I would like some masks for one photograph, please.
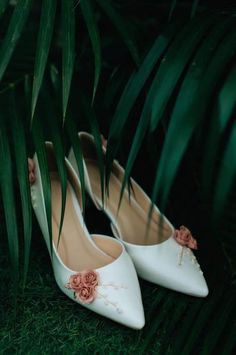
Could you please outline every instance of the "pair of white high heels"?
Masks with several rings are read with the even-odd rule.
[[[82,214],[81,191],[80,181],[74,154],[71,149],[69,156],[65,161],[67,170],[67,190],[66,205],[63,225],[59,245],[58,239],[61,211],[61,187],[54,154],[52,144],[46,143],[47,155],[51,181],[52,227],[52,235],[53,241],[51,259],[56,281],[60,289],[71,299],[97,313],[129,327],[136,329],[141,329],[145,323],[141,294],[137,274],[144,279],[173,290],[200,297],[205,297],[208,293],[208,288],[199,265],[191,249],[197,249],[197,243],[187,228],[182,226],[179,230],[175,230],[169,221],[161,215],[157,207],[155,207],[148,229],[148,213],[151,201],[139,185],[132,180],[132,192],[125,191],[120,207],[118,212],[119,195],[124,172],[123,168],[115,160],[109,184],[109,194],[102,205],[100,178],[95,144],[92,136],[82,131],[79,135],[83,153],[86,189],[97,207],[105,212],[110,219],[113,233],[116,239],[102,235],[90,235],[85,225]],[[41,175],[36,154],[33,159],[29,161],[29,177],[31,186],[32,205],[50,253],[50,241],[45,208]],[[103,150],[105,155],[105,146]]]

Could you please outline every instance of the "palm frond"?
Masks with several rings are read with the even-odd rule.
[[[137,66],[140,64],[140,58],[136,44],[131,31],[130,30],[128,22],[124,20],[122,16],[117,12],[111,1],[107,0],[97,0],[100,6],[104,11],[107,15],[112,23],[120,34],[124,41],[131,55],[133,60]]]
[[[43,0],[42,3],[41,18],[39,30],[38,35],[37,47],[35,59],[35,64],[33,86],[32,93],[31,116],[31,121],[33,118],[38,98],[39,93],[43,80],[43,78],[48,58],[54,27],[54,22],[56,10],[56,0]]]
[[[28,18],[29,14],[33,1],[34,0],[19,0],[15,8],[8,27],[7,32],[2,43],[0,47],[0,81],[3,76],[15,48],[20,38],[25,25]]]
[[[140,93],[143,88],[145,83],[148,79],[155,65],[162,56],[168,47],[172,40],[176,29],[176,25],[173,25],[161,34],[155,41],[152,47],[147,54],[142,64],[139,69],[132,74],[123,92],[119,101],[110,127],[108,141],[106,157],[107,177],[108,177],[111,170],[112,162],[114,158],[118,151],[120,140],[120,136],[123,131],[125,124],[127,123],[128,117]],[[142,121],[146,120],[146,116]],[[136,141],[139,139],[137,137]],[[140,141],[141,144],[141,138]]]
[[[86,24],[92,45],[94,54],[95,62],[95,73],[93,90],[92,101],[93,103],[95,96],[99,80],[101,69],[101,50],[100,35],[99,30],[97,24],[96,17],[94,12],[93,5],[90,0],[81,0],[80,3],[81,10]]]
[[[168,194],[179,164],[193,133],[200,121],[204,116],[205,110],[207,109],[211,93],[212,93],[221,75],[224,68],[231,59],[233,54],[236,49],[235,35],[230,31],[226,36],[224,41],[220,43],[220,44],[213,56],[201,81],[199,81],[200,86],[198,87],[190,106],[186,111],[182,112],[182,115],[178,115],[179,119],[178,126],[174,119],[171,119],[163,148],[157,172],[153,189],[153,200],[155,200],[159,191],[162,191],[163,203],[165,204]],[[179,98],[182,91],[182,87],[179,94]],[[175,141],[175,145],[173,147],[173,141]],[[168,161],[166,161],[166,156],[168,156]],[[181,131],[179,128],[181,124]]]
[[[62,32],[63,38],[62,43],[63,41],[62,50],[63,54],[62,63],[62,95],[63,117],[65,121],[68,102],[70,91],[74,67],[75,53],[75,17],[74,0],[62,0]]]
[[[42,124],[38,116],[36,116],[33,122],[32,129],[32,135],[35,148],[38,159],[39,166],[41,174],[42,183],[44,199],[47,221],[47,227],[50,239],[50,247],[52,253],[52,220],[51,215],[52,217],[51,210],[51,186],[49,173],[48,166],[44,135],[43,133]]]
[[[191,18],[193,18],[196,14],[199,3],[199,0],[193,0],[191,12]]]
[[[14,89],[11,89],[8,95],[9,97],[9,117],[11,129],[11,133],[13,140],[14,155],[14,159],[16,166],[17,177],[20,191],[23,223],[24,235],[24,266],[23,281],[23,285],[25,285],[28,271],[29,260],[30,254],[31,238],[32,226],[32,217],[31,200],[29,184],[28,173],[27,153],[26,146],[26,139],[23,125],[18,115]]]
[[[16,212],[15,205],[14,182],[12,162],[12,157],[11,157],[9,137],[5,124],[5,118],[3,118],[1,112],[0,127],[0,182],[2,201],[4,209],[7,232],[9,251],[11,264],[12,268],[11,277],[10,281],[12,282],[14,294],[14,299],[16,300],[17,291],[19,278],[19,248],[18,233]]]
[[[236,124],[233,125],[229,139],[227,143],[226,148],[221,165],[219,174],[215,189],[214,206],[214,214],[215,214],[214,218],[219,218],[220,214],[224,208],[231,189],[235,180],[236,172]]]

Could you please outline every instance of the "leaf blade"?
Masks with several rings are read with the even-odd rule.
[[[50,246],[51,255],[53,255],[52,250],[53,245],[52,238],[52,219],[51,196],[51,183],[49,173],[46,150],[45,143],[43,134],[42,125],[39,118],[35,117],[32,127],[32,135],[35,148],[38,160],[40,172],[41,174],[43,193],[44,200],[44,204],[46,212],[47,225],[48,229]]]
[[[74,67],[75,51],[75,17],[74,8],[73,4],[74,4],[73,0],[62,0],[62,27],[63,45],[62,54],[63,52],[62,59],[62,81],[63,115],[63,119],[65,120],[70,91]]]
[[[0,81],[1,81],[7,66],[10,60],[14,50],[19,40],[23,30],[29,14],[33,0],[19,0],[15,8],[8,27],[7,32],[4,38],[0,48]]]
[[[0,124],[0,177],[0,185],[3,205],[4,209],[5,219],[7,231],[8,245],[11,265],[12,267],[12,276],[13,285],[15,290],[17,289],[17,285],[19,278],[19,248],[18,233],[14,193],[13,184],[12,161],[10,150],[8,137],[7,132],[4,121],[4,118],[1,117]],[[15,296],[16,298],[16,291]]]
[[[13,139],[13,146],[14,150],[17,175],[21,198],[22,215],[23,219],[24,239],[24,264],[23,281],[23,285],[25,285],[28,271],[30,252],[31,241],[32,225],[32,215],[31,200],[29,183],[28,176],[27,154],[26,151],[26,142],[23,125],[18,116],[17,111],[15,96],[15,92],[13,90],[10,94],[9,103],[11,131]]]
[[[120,34],[124,41],[126,45],[135,64],[138,66],[140,62],[140,58],[136,44],[133,38],[129,32],[130,32],[128,27],[126,21],[124,21],[122,17],[115,9],[111,2],[106,0],[97,0],[100,6],[104,11],[110,19],[110,20]]]
[[[36,54],[35,61],[34,76],[32,93],[31,112],[31,121],[34,115],[39,93],[41,87],[46,66],[53,32],[56,9],[56,0],[43,0],[42,5],[41,16],[38,36]]]
[[[132,74],[122,94],[113,117],[110,130],[109,132],[107,148],[106,157],[107,175],[109,175],[109,171],[111,170],[112,162],[119,148],[119,141],[120,135],[124,128],[126,122],[133,106],[150,74],[154,67],[157,62],[161,57],[171,41],[175,30],[176,30],[176,25],[172,25],[162,34],[157,38],[149,51],[146,56],[142,64],[138,70]]]
[[[158,167],[156,171],[155,181],[153,191],[152,199],[155,201],[159,191],[162,191],[163,206],[165,204],[172,183],[178,168],[180,162],[186,149],[192,135],[197,126],[198,122],[203,118],[209,101],[209,98],[221,74],[223,69],[232,56],[236,47],[236,38],[235,33],[231,31],[225,38],[217,49],[207,69],[207,74],[203,77],[197,90],[197,94],[191,104],[188,110],[179,118],[178,122],[171,120],[166,137]],[[179,130],[180,125],[181,123],[181,130]],[[173,146],[173,138],[175,142]]]
[[[102,61],[101,58],[101,47],[99,30],[97,24],[95,16],[92,5],[90,0],[81,0],[80,5],[85,22],[89,33],[89,35],[93,49],[95,62],[95,67],[94,84],[93,89],[92,102],[94,101],[100,76],[101,70]]]

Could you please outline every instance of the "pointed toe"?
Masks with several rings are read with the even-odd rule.
[[[142,278],[148,281],[173,290],[197,297],[206,297],[209,291],[204,277],[196,258],[190,249],[179,246],[172,236],[166,241],[157,245],[147,246],[136,246],[126,243],[126,247],[134,262],[138,275]]]

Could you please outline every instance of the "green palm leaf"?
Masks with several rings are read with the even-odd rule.
[[[2,200],[4,209],[7,232],[8,244],[9,248],[10,260],[12,268],[11,277],[10,282],[11,280],[14,290],[14,297],[16,301],[17,288],[17,284],[19,279],[19,248],[18,235],[16,214],[15,203],[15,199],[13,185],[12,156],[11,158],[9,143],[9,136],[4,123],[5,119],[3,118],[1,113],[0,122],[0,184]]]
[[[116,109],[109,132],[107,151],[106,156],[107,176],[109,176],[111,169],[113,159],[114,159],[119,148],[120,136],[128,119],[128,117],[132,109],[134,104],[138,97],[144,85],[151,73],[154,67],[157,62],[161,57],[170,43],[173,37],[174,33],[176,29],[176,25],[172,25],[162,34],[156,39],[153,45],[147,54],[142,64],[137,71],[132,74],[128,82],[125,87]],[[140,128],[138,132],[142,133],[144,131]],[[137,142],[139,138],[135,138]],[[145,120],[144,118],[142,122]]]
[[[131,173],[134,163],[143,141],[146,132],[149,124],[149,120],[151,112],[151,105],[155,96],[156,92],[156,83],[155,79],[154,79],[147,95],[140,119],[136,129],[134,137],[128,157],[125,170],[120,196],[120,204],[122,199],[124,191]],[[164,51],[169,45],[173,39],[175,32],[175,28],[174,28],[163,36],[163,41],[162,43],[163,47],[161,47],[161,43],[159,43],[159,51],[158,55],[162,55]]]
[[[199,3],[199,0],[193,0],[193,2],[191,12],[191,17],[192,19],[195,15],[196,14]]]
[[[217,154],[217,149],[219,146],[219,142],[222,135],[226,128],[229,121],[232,116],[235,105],[235,92],[234,90],[236,82],[236,67],[234,67],[229,73],[219,93],[215,110],[214,111],[209,132],[208,140],[206,146],[206,151],[203,163],[203,181],[206,187],[206,189],[210,190],[209,187],[210,187],[213,169]]]
[[[39,168],[41,173],[44,201],[46,213],[48,232],[49,232],[50,244],[51,254],[52,252],[52,224],[51,201],[51,185],[48,167],[47,156],[46,152],[45,141],[42,128],[42,125],[39,118],[36,116],[33,122],[32,129],[32,135],[36,152],[38,158]]]
[[[62,87],[63,117],[65,121],[68,102],[70,91],[71,86],[71,82],[73,74],[75,54],[75,19],[74,0],[62,0],[62,37],[63,35],[62,43],[63,41],[62,50],[63,55],[62,58]]]
[[[220,212],[224,209],[227,198],[228,197],[236,175],[236,124],[234,124],[229,139],[227,143],[225,152],[222,161],[215,189],[214,204],[214,214],[215,218],[219,217]]]
[[[11,128],[11,132],[13,139],[13,146],[14,150],[17,175],[21,198],[22,214],[23,219],[24,235],[24,266],[23,285],[25,284],[28,270],[30,251],[31,242],[32,222],[32,213],[30,192],[28,176],[28,169],[26,147],[26,140],[23,126],[21,121],[18,115],[15,97],[15,92],[13,91],[8,95],[10,96],[9,103],[9,109]]]
[[[163,114],[172,95],[177,83],[184,71],[201,40],[211,25],[212,25],[213,19],[208,17],[206,18],[198,18],[189,23],[178,36],[169,49],[162,61],[155,77],[156,87],[156,95],[153,100],[151,116],[151,131],[155,130]]]
[[[169,190],[175,176],[177,169],[196,126],[204,116],[205,111],[208,105],[210,96],[225,66],[229,61],[236,49],[236,37],[234,32],[230,32],[225,38],[214,54],[205,74],[199,82],[199,87],[189,109],[185,112],[183,114],[177,121],[173,119],[170,123],[165,141],[156,175],[153,191],[153,201],[155,201],[159,191],[162,191],[163,207],[165,203],[169,192]],[[181,124],[181,131],[179,128]]]
[[[7,32],[0,47],[0,81],[1,81],[7,66],[10,60],[14,50],[20,38],[26,22],[28,18],[31,7],[33,0],[19,0],[15,8],[8,27]]]
[[[48,133],[52,140],[55,157],[59,176],[61,184],[61,212],[59,229],[58,242],[59,244],[63,224],[65,209],[66,202],[67,180],[67,175],[65,163],[65,153],[62,136],[61,132],[59,120],[53,106],[53,101],[48,89],[46,85],[43,88],[39,102],[40,115],[45,118],[42,119],[43,125],[48,128]]]
[[[95,61],[95,73],[93,91],[92,102],[94,101],[100,76],[101,70],[101,49],[100,36],[95,16],[94,11],[92,4],[90,0],[81,0],[80,5],[85,22],[88,30],[93,49]]]
[[[39,92],[41,87],[46,66],[50,47],[53,33],[54,26],[54,22],[56,10],[56,0],[43,0],[42,3],[41,17],[39,30],[38,37],[36,54],[35,61],[34,76],[32,94],[31,115],[31,119],[33,119],[34,113],[38,98]]]
[[[104,11],[110,19],[112,23],[120,34],[130,53],[134,62],[138,66],[140,62],[140,59],[137,47],[127,22],[125,21],[124,20],[122,16],[116,11],[114,6],[113,6],[111,1],[107,0],[97,0],[100,6]]]
[[[173,13],[175,9],[177,4],[177,0],[172,0],[171,3],[170,9],[168,17],[168,21],[171,21],[173,14]]]

